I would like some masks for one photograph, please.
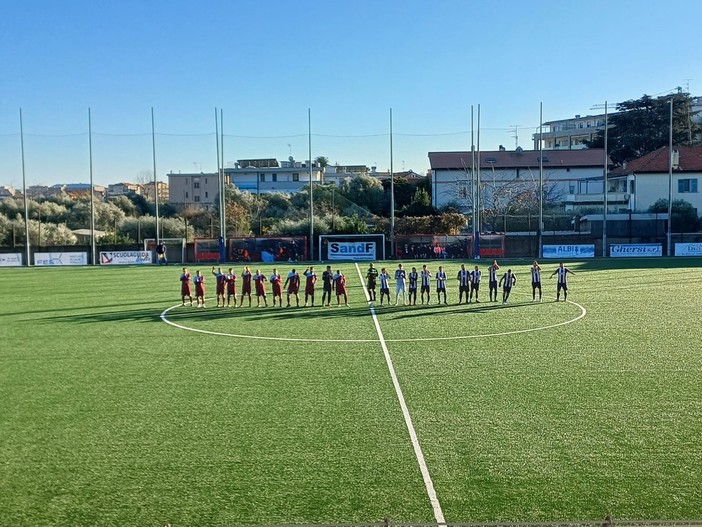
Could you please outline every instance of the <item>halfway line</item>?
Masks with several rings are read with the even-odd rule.
[[[373,305],[370,301],[370,298],[360,269],[357,262],[355,266],[367,300],[369,303],[370,310],[372,317],[384,355],[389,372],[400,404],[405,423],[409,433],[411,441],[420,469],[428,496],[433,509],[436,522],[440,526],[445,525],[445,520],[421,447],[401,388],[395,371],[394,366]]]

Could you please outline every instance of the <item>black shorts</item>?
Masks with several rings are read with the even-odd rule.
[[[541,289],[541,282],[532,282],[532,288],[535,289]]]
[[[462,293],[468,293],[470,288],[468,285],[462,285],[460,286],[459,287],[459,292]]]
[[[563,283],[558,283],[557,286],[557,290],[558,292],[562,290],[567,291],[568,289],[567,284]]]
[[[430,286],[426,285],[422,285],[421,288],[421,293],[430,293]]]
[[[497,289],[498,287],[498,282],[496,281],[490,281],[489,284],[489,288],[492,289]]]
[[[478,282],[471,284],[471,289],[474,291],[478,291],[479,289],[480,283]]]
[[[376,281],[369,281],[368,284],[368,289],[371,290],[375,290],[376,286]]]
[[[414,287],[410,287],[408,290],[409,294],[414,294],[415,296],[417,292],[417,288],[416,286]]]
[[[332,288],[331,285],[327,286],[328,285],[324,285],[323,288],[323,292],[331,293],[332,292]]]
[[[509,287],[505,285],[503,288],[503,291],[506,293],[510,293],[511,289],[511,286],[509,286]]]
[[[446,293],[446,287],[444,286],[437,286],[437,293],[444,292],[442,293]]]
[[[380,290],[381,295],[384,294],[390,295],[390,291],[389,288],[385,288],[381,287]]]

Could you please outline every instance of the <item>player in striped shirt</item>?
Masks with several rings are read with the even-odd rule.
[[[567,282],[567,274],[576,274],[564,266],[563,262],[561,262],[556,270],[552,273],[550,277],[553,277],[554,275],[558,275],[557,282],[557,294],[556,301],[558,302],[560,299],[560,293],[562,289],[564,296],[564,301],[567,301],[567,295],[568,291]]]
[[[388,304],[390,304],[390,297],[389,286],[390,276],[387,272],[385,268],[382,268],[379,275],[380,285],[380,305],[383,306],[383,299],[384,295],[387,296]]]
[[[477,265],[476,265],[473,271],[470,273],[471,277],[471,286],[469,303],[472,302],[473,294],[474,292],[475,296],[476,304],[480,302],[478,298],[479,288],[482,274]]]
[[[438,272],[436,273],[437,289],[437,298],[440,305],[441,301],[441,295],[443,292],[444,304],[447,304],[446,283],[447,278],[446,274],[443,270],[443,266],[439,266]]]
[[[508,270],[503,276],[500,280],[499,285],[503,285],[503,304],[506,304],[512,288],[516,283],[516,276],[513,274],[511,269]]]
[[[417,294],[417,289],[419,277],[419,273],[417,272],[416,267],[412,267],[412,271],[408,274],[409,285],[408,296],[410,305],[416,306]]]
[[[536,302],[536,291],[538,288],[539,294],[539,302],[542,302],[542,297],[541,274],[541,268],[536,260],[535,260],[531,269],[532,291],[532,302]]]
[[[421,303],[424,304],[424,297],[426,293],[426,302],[428,306],[430,303],[430,282],[432,274],[427,268],[426,264],[422,266],[422,270],[420,274],[421,280]]]
[[[495,259],[488,269],[489,275],[489,300],[497,302],[498,294],[498,285],[497,272],[500,268],[496,260]],[[493,298],[493,292],[494,294],[494,301]]]
[[[396,290],[396,297],[395,304],[397,306],[400,294],[403,296],[403,301],[404,305],[407,305],[406,292],[406,272],[403,268],[403,264],[398,264],[398,268],[395,272]]]
[[[461,263],[461,268],[457,275],[457,279],[459,283],[459,299],[458,304],[460,305],[462,303],[464,292],[467,304],[469,299],[470,285],[470,272],[465,269],[465,265]]]

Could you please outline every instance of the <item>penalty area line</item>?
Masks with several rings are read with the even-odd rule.
[[[369,304],[370,311],[386,362],[410,437],[411,442],[418,462],[428,496],[434,513],[435,519],[438,525],[445,525],[445,518],[432,481],[408,408],[401,388],[395,370],[387,345],[374,308],[374,304],[370,301],[370,297],[358,263],[355,265],[366,299]]]

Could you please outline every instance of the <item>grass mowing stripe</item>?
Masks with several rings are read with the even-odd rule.
[[[445,521],[442,509],[435,490],[414,426],[396,374],[392,360],[375,312],[374,306],[370,302],[370,298],[358,264],[356,262],[355,266],[366,298],[369,303],[370,312],[377,332],[390,375],[399,401],[415,454],[417,458],[429,499],[431,503],[436,521],[440,525],[444,525]]]

